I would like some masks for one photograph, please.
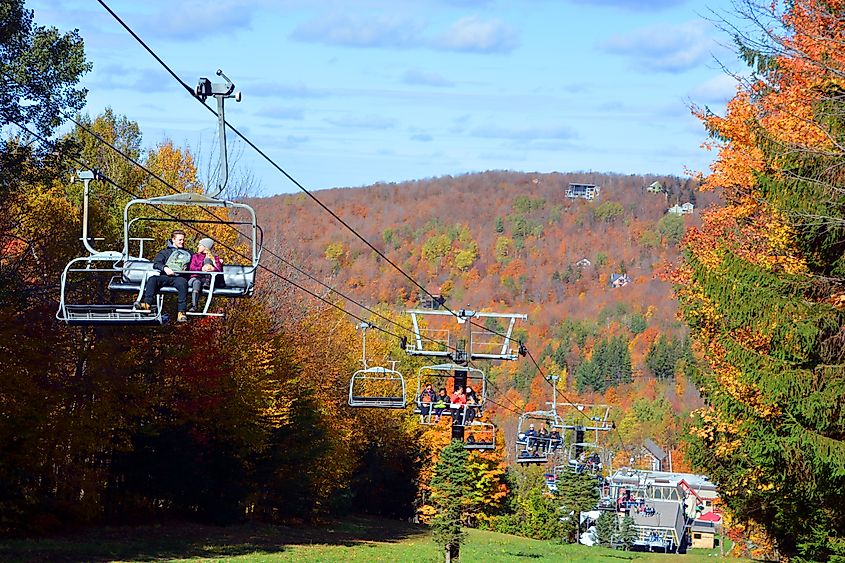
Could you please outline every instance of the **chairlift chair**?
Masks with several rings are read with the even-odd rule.
[[[167,322],[167,315],[162,313],[162,294],[157,295],[156,306],[152,312],[135,309],[133,303],[141,300],[148,279],[157,274],[151,261],[143,257],[143,239],[129,236],[131,226],[137,221],[145,219],[183,223],[217,223],[251,225],[251,263],[243,265],[223,265],[223,272],[205,273],[211,277],[210,287],[204,291],[208,296],[202,315],[214,315],[208,312],[212,296],[239,297],[252,295],[254,291],[254,279],[262,250],[262,230],[257,224],[254,210],[247,204],[221,200],[197,193],[183,193],[153,198],[131,200],[124,208],[124,238],[122,251],[98,251],[91,246],[88,228],[89,182],[97,177],[93,171],[81,171],[76,174],[84,182],[82,240],[89,255],[70,260],[61,277],[59,308],[55,317],[68,324],[80,326],[93,325],[159,325]],[[129,207],[141,204],[153,206],[196,206],[238,208],[248,210],[251,221],[201,221],[176,218],[129,218]],[[74,297],[83,292],[74,288],[81,287],[76,277],[85,277],[92,282],[97,276],[109,278],[107,282],[110,293],[107,300],[102,294],[99,303],[79,303]],[[132,256],[129,249],[130,241],[140,241],[139,256]],[[122,292],[135,293],[134,301],[122,300],[117,295]],[[162,288],[160,293],[176,293],[176,288]]]
[[[376,366],[356,371],[350,380],[348,402],[349,406],[354,407],[396,409],[402,409],[406,407],[406,388],[404,379],[401,373],[392,369]]]
[[[151,311],[136,310],[132,301],[121,302],[113,296],[104,303],[76,303],[74,297],[79,294],[86,293],[85,289],[97,292],[98,278],[103,288],[114,275],[120,275],[122,268],[116,265],[122,260],[122,254],[118,252],[100,252],[88,256],[71,259],[61,275],[59,308],[56,315],[57,319],[73,326],[118,326],[125,325],[148,326],[165,324],[167,316],[162,313],[162,296],[157,296],[157,306]]]
[[[526,435],[532,425],[546,425],[549,432],[560,428],[560,419],[554,410],[548,411],[527,411],[519,417],[516,441],[516,462],[522,465],[545,463],[556,456],[562,443],[562,437],[553,439],[549,436],[543,437]]]
[[[496,433],[496,429],[495,425],[489,422],[484,422],[476,420],[464,427],[464,448],[470,450],[494,450],[496,446],[496,442],[495,437]]]
[[[363,321],[356,327],[362,330],[362,359],[363,369],[354,372],[349,385],[348,403],[350,407],[368,408],[404,409],[407,404],[405,380],[401,373],[393,369],[379,366],[369,367],[367,362],[366,341],[367,330],[375,327],[371,323]],[[396,362],[392,362],[394,367]]]
[[[466,371],[466,385],[473,387],[478,401],[473,405],[467,405],[475,410],[474,417],[482,415],[484,404],[486,400],[486,378],[484,372],[477,368],[450,363],[426,366],[424,366],[418,370],[415,400],[416,406],[414,412],[420,415],[420,422],[427,425],[435,424],[435,417],[432,404],[428,404],[429,412],[426,416],[424,405],[422,401],[422,392],[426,383],[435,383],[431,380],[438,382],[435,386],[436,391],[446,386],[446,381],[454,376],[454,371]],[[453,416],[453,412],[448,403],[446,409],[442,412],[442,416]],[[466,408],[462,410],[462,421],[452,421],[463,425],[466,419],[467,410]],[[447,387],[447,392],[450,396],[454,389],[450,390]]]
[[[131,292],[137,293],[137,300],[141,299],[146,281],[149,277],[159,274],[154,270],[152,261],[141,256],[131,256],[129,250],[130,230],[139,221],[173,222],[183,224],[211,224],[248,225],[250,230],[251,255],[247,264],[223,264],[223,272],[206,272],[202,274],[210,277],[209,287],[201,290],[207,297],[203,311],[189,314],[204,316],[222,316],[222,314],[209,312],[213,297],[236,298],[253,296],[255,287],[255,275],[258,268],[263,247],[263,231],[257,223],[254,209],[247,204],[217,199],[203,194],[188,192],[150,198],[136,198],[127,203],[124,209],[124,231],[123,266],[121,272],[110,281],[109,288],[114,291]],[[218,219],[189,219],[169,217],[141,217],[129,218],[130,208],[137,205],[145,205],[155,208],[175,206],[189,206],[205,208],[225,207],[246,210],[250,217],[250,221],[225,221]],[[178,293],[175,287],[164,287],[158,290],[162,293]],[[176,272],[187,275],[194,272]]]

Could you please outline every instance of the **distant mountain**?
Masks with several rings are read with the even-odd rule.
[[[591,173],[543,174],[490,172],[401,183],[319,191],[314,194],[354,229],[433,293],[447,293],[449,307],[500,307],[536,311],[531,321],[548,326],[566,317],[582,318],[596,315],[608,304],[619,302],[654,306],[667,323],[675,316],[668,285],[653,278],[655,266],[677,258],[676,235],[664,219],[666,209],[678,203],[694,202],[697,211],[683,219],[686,225],[696,223],[698,210],[714,202],[715,195],[696,193],[694,181],[672,177],[630,176]],[[290,251],[300,265],[320,278],[368,302],[411,303],[419,291],[303,193],[257,199],[254,203],[265,228],[267,247]],[[569,183],[595,184],[601,190],[593,201],[566,198]],[[608,287],[612,274],[626,274],[632,282],[621,291]],[[666,191],[653,193],[646,189],[656,181]]]
[[[678,243],[685,227],[697,223],[699,210],[717,202],[715,193],[698,193],[695,181],[676,177],[583,173],[535,174],[508,172],[487,172],[468,175],[314,192],[323,203],[433,294],[443,294],[449,307],[528,313],[530,321],[522,334],[537,356],[554,357],[555,367],[568,369],[575,386],[574,371],[592,356],[592,347],[613,336],[621,336],[630,348],[634,376],[651,377],[655,371],[647,366],[646,357],[660,335],[680,340],[686,331],[675,319],[676,309],[670,286],[654,276],[659,266],[678,259]],[[369,305],[386,303],[400,309],[417,304],[419,290],[303,193],[258,199],[253,202],[264,226],[267,247],[286,252],[301,268]],[[566,196],[571,184],[586,184],[598,187],[594,200]],[[667,208],[691,202],[695,209],[690,215],[667,214]],[[532,377],[526,373],[521,380],[511,381],[526,397]],[[586,195],[586,189],[575,186],[575,195]]]

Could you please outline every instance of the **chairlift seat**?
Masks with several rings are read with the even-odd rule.
[[[373,408],[404,409],[407,405],[405,381],[401,373],[384,367],[373,367],[356,371],[351,378],[349,386],[348,404],[352,407]],[[360,392],[364,389],[355,383],[363,384],[366,388],[366,382],[384,382],[389,388],[387,393],[391,393],[395,388],[396,394],[385,395],[383,389],[381,394],[366,395]]]
[[[246,265],[224,264],[222,273],[223,285],[214,287],[213,296],[222,297],[241,297],[253,295],[254,289],[255,267]],[[124,262],[122,275],[114,277],[109,284],[109,289],[116,291],[123,291],[140,292],[141,286],[145,279],[158,274],[149,260],[136,258]],[[166,286],[159,289],[158,293],[178,294],[177,287]],[[220,274],[216,276],[219,282]]]

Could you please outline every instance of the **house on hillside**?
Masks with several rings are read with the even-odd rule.
[[[624,287],[631,283],[631,279],[627,274],[623,274],[613,273],[610,277],[609,285],[614,288]]]
[[[585,257],[575,263],[575,267],[579,268],[583,268],[592,266],[592,264],[590,260]]]
[[[667,213],[671,213],[679,215],[685,215],[692,214],[694,210],[694,205],[689,202],[681,204],[677,204],[667,210]]]
[[[665,193],[665,189],[663,185],[658,181],[653,182],[653,183],[646,187],[646,191],[650,193]]]
[[[646,438],[643,443],[641,451],[641,457],[643,456],[649,458],[652,471],[660,471],[671,470],[671,460],[669,454],[658,445],[651,438]]]
[[[438,294],[425,294],[419,291],[418,298],[419,306],[424,309],[438,310],[445,302],[445,296]]]
[[[593,184],[569,183],[568,188],[565,194],[566,197],[572,199],[580,198],[588,200],[592,200],[598,197],[601,188]]]

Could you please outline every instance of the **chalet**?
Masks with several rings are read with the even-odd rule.
[[[667,213],[671,213],[679,215],[688,215],[693,213],[694,209],[694,205],[688,202],[681,204],[677,204],[667,210]]]
[[[420,291],[418,298],[419,306],[424,309],[438,310],[445,302],[446,297],[439,294],[425,294]]]
[[[665,189],[659,181],[656,181],[646,187],[646,191],[650,193],[664,193]]]
[[[646,438],[643,443],[641,454],[650,459],[651,471],[660,471],[671,470],[671,460],[669,454],[666,452],[650,438]]]
[[[582,259],[576,262],[575,265],[578,268],[583,268],[592,266],[592,264],[590,260],[586,258],[582,258]]]
[[[565,194],[566,197],[572,199],[580,198],[588,200],[592,200],[598,197],[601,188],[592,184],[570,183]]]
[[[619,274],[613,273],[610,277],[609,285],[614,288],[624,287],[631,283],[630,277],[626,274]]]

